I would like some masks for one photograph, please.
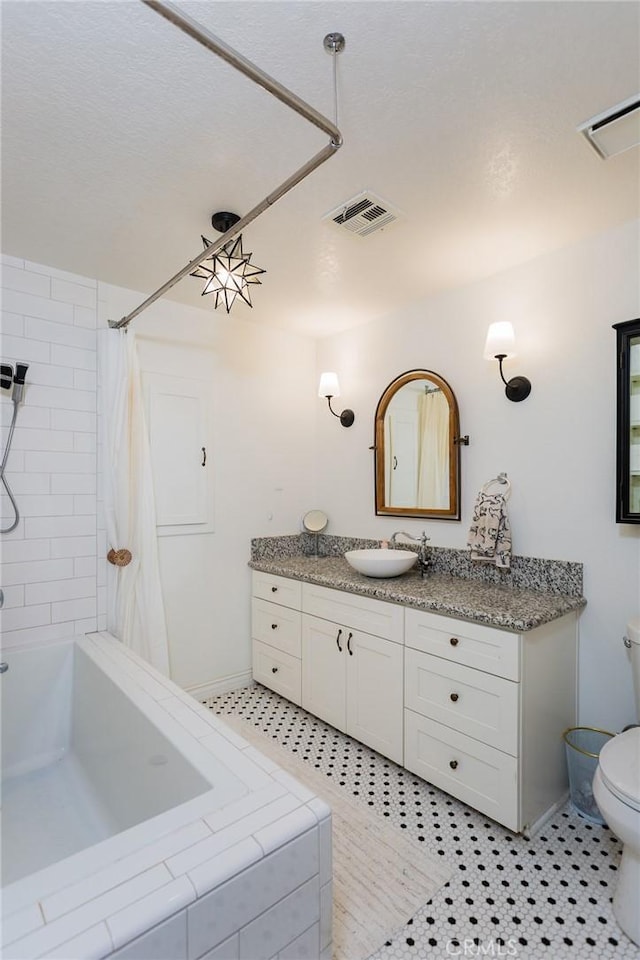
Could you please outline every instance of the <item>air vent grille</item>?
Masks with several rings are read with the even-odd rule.
[[[400,218],[400,214],[386,202],[368,191],[345,202],[325,216],[323,219],[358,236],[365,237],[395,222]]]

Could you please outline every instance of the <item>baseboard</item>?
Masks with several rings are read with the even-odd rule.
[[[543,825],[557,813],[565,804],[569,797],[569,790],[562,797],[547,810],[536,820],[531,824],[525,826],[522,831],[525,838],[529,839],[536,835]]]
[[[237,689],[254,684],[251,671],[244,671],[244,672],[228,676],[215,681],[184,687],[185,691],[195,699],[201,702],[211,697],[218,696]]]

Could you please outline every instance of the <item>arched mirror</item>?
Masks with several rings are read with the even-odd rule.
[[[459,444],[468,442],[468,438],[460,439],[458,406],[451,387],[442,377],[429,370],[417,369],[402,374],[388,385],[378,403],[375,419],[375,454],[376,514],[412,517],[424,517],[460,520],[459,460]]]

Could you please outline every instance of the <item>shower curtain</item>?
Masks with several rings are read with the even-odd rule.
[[[159,570],[154,497],[149,441],[144,409],[141,378],[134,332],[108,329],[101,332],[101,374],[104,504],[108,548],[131,550],[132,560],[128,566],[114,567],[108,591],[107,626],[110,632],[162,673],[169,676],[168,641]]]
[[[427,391],[419,397],[418,404],[418,505],[425,508],[445,509],[450,507],[449,474],[449,405],[445,396],[440,389]]]

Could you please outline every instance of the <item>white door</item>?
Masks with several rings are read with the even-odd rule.
[[[210,532],[213,528],[213,501],[212,468],[209,429],[211,394],[211,385],[204,381],[182,379],[165,374],[147,373],[145,377],[149,433],[158,531],[159,535]]]
[[[404,649],[402,645],[365,633],[347,631],[347,733],[398,763],[403,764],[403,669]]]
[[[417,411],[397,410],[389,415],[391,444],[389,448],[390,452],[389,500],[388,505],[394,507],[411,506],[417,503],[418,454],[417,439]]]
[[[346,644],[347,632],[345,628],[331,622],[305,614],[302,618],[302,707],[342,731],[346,730],[346,659],[347,655]]]

